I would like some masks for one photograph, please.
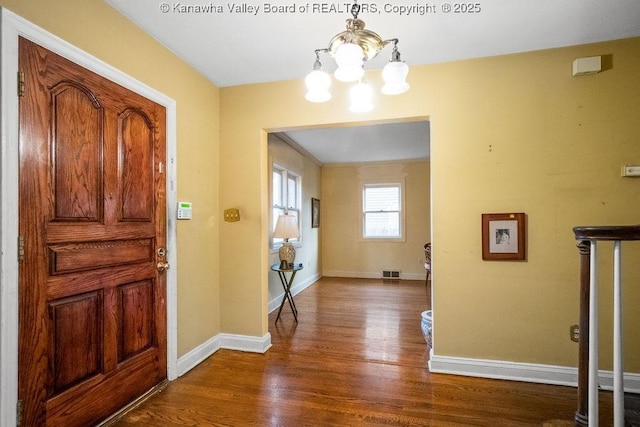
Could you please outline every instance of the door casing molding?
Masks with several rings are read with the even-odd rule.
[[[18,204],[19,199],[18,182],[19,175],[17,74],[18,70],[18,37],[24,37],[72,61],[165,107],[166,111],[166,154],[167,235],[168,261],[172,267],[167,272],[167,379],[172,380],[177,377],[177,260],[176,205],[177,201],[176,128],[176,104],[174,100],[24,19],[5,8],[0,7],[0,146],[0,365],[0,426],[16,425],[16,415],[18,380]]]

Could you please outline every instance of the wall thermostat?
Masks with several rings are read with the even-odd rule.
[[[177,217],[177,219],[192,219],[192,203],[190,202],[178,202]]]

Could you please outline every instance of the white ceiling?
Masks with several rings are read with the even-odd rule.
[[[333,36],[344,30],[351,2],[338,3],[291,0],[260,1],[256,0],[189,0],[183,3],[172,0],[104,0],[163,44],[219,87],[302,78],[312,69],[315,49],[326,47]],[[468,3],[443,2],[421,3],[410,0],[385,1],[380,0],[360,1],[362,9],[359,18],[365,21],[367,29],[377,32],[383,39],[398,38],[402,58],[410,66],[513,53],[640,36],[640,0],[479,0],[475,2],[481,9],[476,13],[444,13],[443,6]],[[370,141],[378,151],[387,146],[384,141],[375,142],[377,136],[381,136],[385,127],[376,128],[379,132],[362,127],[333,130],[291,132],[301,146],[306,146],[305,140],[335,141],[343,137],[348,141]],[[399,14],[388,7],[430,5],[424,13]],[[367,69],[380,69],[389,60],[388,48],[367,64]],[[316,152],[313,148],[332,146],[330,142],[304,147],[319,159],[334,157],[335,151]],[[322,56],[324,69],[330,73],[334,68],[333,60]],[[268,11],[268,6],[289,6],[287,11]],[[399,131],[395,128],[393,134],[411,134],[413,130]],[[199,6],[210,10],[197,12],[193,6]],[[353,136],[355,131],[362,131],[365,135]],[[424,144],[420,136],[413,138]],[[219,6],[222,11],[210,12]],[[351,161],[347,156],[341,162]],[[347,155],[344,146],[339,147]]]
[[[388,161],[415,159],[428,159],[430,154],[429,121],[395,123],[359,126],[291,131],[285,133],[285,141],[290,140],[314,157],[318,161],[323,164]]]

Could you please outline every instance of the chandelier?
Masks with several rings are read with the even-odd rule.
[[[382,75],[384,82],[381,92],[387,95],[395,95],[403,93],[409,89],[409,85],[406,81],[408,70],[407,64],[400,59],[400,53],[397,47],[398,39],[383,40],[376,32],[365,29],[365,22],[357,18],[361,7],[355,0],[350,11],[354,19],[346,19],[346,30],[334,36],[331,40],[328,47],[315,50],[316,59],[312,71],[304,78],[307,89],[305,97],[308,101],[318,103],[328,101],[331,97],[329,90],[331,79],[329,75],[322,70],[322,65],[320,61],[320,54],[325,53],[334,58],[338,66],[334,73],[334,79],[343,82],[357,82],[349,91],[351,103],[350,110],[354,112],[365,112],[372,109],[373,88],[363,80],[365,63],[374,58],[387,44],[393,44],[390,61],[383,67]]]

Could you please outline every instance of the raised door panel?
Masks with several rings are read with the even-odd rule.
[[[146,280],[119,287],[118,291],[120,332],[119,337],[119,358],[118,362],[120,363],[154,346],[154,336],[153,332],[154,328],[154,283],[150,280]]]
[[[103,345],[102,322],[102,303],[101,292],[91,292],[86,294],[50,301],[49,308],[51,325],[50,350],[50,368],[52,372],[49,395],[53,396],[76,384],[102,372],[102,351]]]
[[[49,254],[51,262],[51,268],[50,275],[55,275],[90,270],[97,268],[118,266],[136,263],[153,261],[153,239],[136,239],[131,240],[97,241],[82,243],[62,243],[49,245]]]
[[[53,156],[55,221],[99,221],[103,218],[102,207],[102,155],[103,111],[95,96],[86,87],[70,82],[62,82],[51,89],[52,109],[51,131]]]
[[[153,174],[154,154],[154,128],[148,117],[136,110],[128,109],[118,117],[119,136],[118,140],[120,164],[121,208],[121,221],[152,221],[154,214],[154,178]]]

